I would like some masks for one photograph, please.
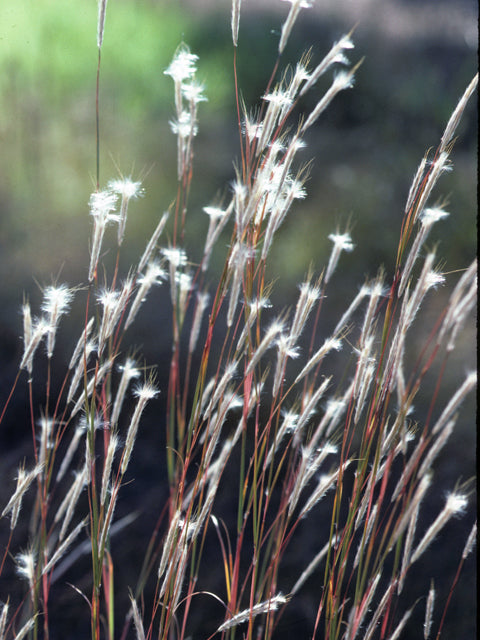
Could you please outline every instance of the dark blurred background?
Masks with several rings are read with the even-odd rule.
[[[302,12],[284,55],[284,64],[296,62],[303,51],[312,47],[315,65],[337,40],[355,26],[351,63],[365,56],[353,89],[340,95],[309,133],[302,161],[314,160],[305,200],[296,206],[279,233],[271,255],[270,277],[276,280],[272,300],[283,307],[294,303],[298,285],[311,263],[318,272],[327,261],[331,245],[328,234],[351,223],[355,252],[343,256],[335,287],[330,287],[326,323],[331,329],[366,276],[374,277],[380,264],[392,276],[400,225],[411,180],[425,151],[437,145],[450,114],[477,69],[477,3],[473,0],[357,0],[326,0]],[[0,17],[0,398],[5,399],[16,373],[22,350],[20,309],[24,291],[38,308],[42,287],[56,279],[73,284],[86,282],[90,228],[87,202],[95,181],[95,96],[97,3],[54,0],[1,0]],[[205,82],[209,102],[201,104],[186,243],[188,255],[194,262],[201,254],[207,223],[202,207],[227,194],[239,148],[233,85],[229,0],[116,0],[108,4],[101,74],[101,186],[120,173],[144,179],[145,197],[132,204],[123,251],[123,272],[136,261],[158,219],[176,196],[176,142],[167,122],[173,115],[172,81],[163,72],[182,39],[199,57],[197,78]],[[443,176],[430,204],[447,197],[451,217],[437,224],[428,243],[436,246],[448,272],[465,268],[475,255],[477,121],[474,97],[457,132],[459,137],[452,154],[454,171]],[[290,5],[276,0],[243,0],[239,42],[239,85],[247,106],[259,105],[275,61],[281,26]],[[431,514],[443,504],[444,488],[452,487],[459,475],[466,481],[475,471],[474,401],[465,407],[455,436],[440,462],[442,482]],[[24,401],[21,391],[0,428],[0,476],[11,479],[29,441],[29,427],[22,417]],[[167,289],[151,301],[137,324],[147,364],[161,363],[169,352],[170,336],[161,331],[162,319],[169,316]],[[452,604],[449,632],[444,637],[468,640],[474,636],[475,594],[472,587],[474,562]],[[475,366],[473,322],[463,332],[450,367],[446,393],[458,387],[467,371]],[[449,540],[449,554],[439,546],[434,562],[446,562],[444,571],[452,578],[471,521],[469,517],[458,540]],[[58,341],[68,360],[79,325],[74,311]],[[331,82],[330,74],[306,98],[299,111],[311,108]],[[296,616],[310,615],[317,599],[314,586]],[[315,522],[303,538],[307,551],[315,554]],[[145,467],[157,465],[161,453],[142,452]],[[426,336],[412,336],[411,350],[415,352]],[[222,251],[212,263],[213,273],[221,267]],[[412,628],[409,638],[421,638],[421,630]],[[447,287],[438,297],[441,304],[447,303]],[[428,582],[410,600],[428,592]],[[455,282],[458,274],[447,275],[447,284]]]

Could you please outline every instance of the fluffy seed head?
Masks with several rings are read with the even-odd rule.
[[[98,191],[91,194],[89,203],[90,213],[94,218],[103,219],[116,219],[116,217],[111,215],[115,209],[117,201],[117,194],[109,190],[102,191]]]
[[[203,93],[205,86],[201,83],[192,80],[192,81],[187,84],[183,84],[181,89],[183,97],[191,104],[195,104],[208,101],[207,97]]]
[[[134,198],[139,197],[143,192],[140,181],[132,181],[131,178],[124,178],[122,179],[116,179],[112,180],[108,183],[108,187],[111,191],[128,200]]]
[[[440,220],[449,216],[449,213],[445,211],[439,207],[433,208],[428,208],[424,210],[420,217],[421,224],[425,227],[429,227],[439,220]]]
[[[158,395],[159,391],[151,382],[147,382],[142,385],[138,385],[134,391],[134,395],[141,400],[147,401],[154,398]]]
[[[165,258],[175,269],[186,264],[187,260],[187,256],[183,250],[178,248],[162,248],[162,253]]]
[[[35,556],[32,550],[26,552],[18,554],[16,557],[17,571],[18,575],[28,581],[30,589],[33,589],[34,584],[35,572]]]
[[[198,133],[198,128],[194,121],[193,121],[190,113],[186,111],[183,111],[178,118],[179,119],[169,121],[169,124],[173,133],[181,138],[187,138],[192,135],[194,136]]]
[[[73,298],[73,291],[63,284],[59,286],[50,286],[45,289],[44,294],[44,299],[42,305],[42,309],[46,315],[50,326],[47,337],[47,352],[49,359],[52,356],[55,343],[55,336],[60,318],[67,312]]]
[[[51,318],[53,324],[53,319],[57,320],[62,315],[67,311],[73,298],[73,293],[71,289],[64,284],[57,286],[50,286],[45,289],[44,294],[44,299],[42,305],[42,310]]]
[[[191,53],[189,49],[186,45],[182,45],[178,48],[170,65],[164,72],[165,75],[170,75],[175,82],[185,80],[192,77],[196,73],[196,68],[195,64],[198,59],[197,55]]]

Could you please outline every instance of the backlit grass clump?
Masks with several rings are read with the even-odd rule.
[[[30,398],[32,449],[28,459],[20,461],[8,503],[0,506],[4,533],[1,572],[16,578],[1,595],[0,638],[59,638],[57,597],[70,618],[72,638],[88,619],[91,638],[276,638],[282,633],[282,618],[309,587],[316,599],[307,637],[344,640],[404,637],[431,638],[440,636],[450,601],[435,602],[435,582],[421,602],[410,601],[406,593],[411,567],[424,564],[431,545],[451,519],[468,511],[468,485],[452,486],[440,511],[425,523],[422,508],[435,488],[435,460],[453,437],[462,401],[475,389],[476,373],[459,371],[458,388],[450,398],[442,394],[442,374],[476,302],[476,261],[462,270],[446,304],[425,332],[423,309],[444,283],[442,259],[434,250],[434,225],[449,214],[431,198],[434,188],[449,164],[457,126],[478,81],[474,78],[455,108],[436,149],[421,160],[407,197],[390,281],[380,266],[377,275],[350,292],[343,311],[325,337],[329,287],[342,287],[341,255],[355,246],[347,228],[330,233],[331,253],[318,273],[309,270],[293,309],[274,308],[269,300],[273,285],[266,277],[270,249],[285,218],[307,195],[308,166],[297,160],[311,129],[339,92],[352,87],[359,61],[351,67],[352,33],[341,37],[317,65],[308,52],[294,65],[283,66],[282,55],[298,14],[312,3],[293,0],[280,34],[277,60],[257,111],[242,103],[240,86],[236,85],[240,147],[227,199],[203,207],[209,222],[201,261],[193,264],[184,241],[190,220],[189,195],[195,184],[192,161],[204,88],[196,79],[197,56],[181,43],[165,73],[173,80],[175,113],[169,125],[177,138],[177,194],[173,205],[162,215],[137,262],[125,273],[119,268],[122,245],[128,242],[129,211],[144,191],[141,182],[128,177],[115,178],[89,196],[92,233],[84,281],[74,286],[56,283],[45,288],[42,306],[37,310],[23,300],[23,357],[1,420],[7,420],[10,398],[25,384]],[[155,518],[133,583],[116,581],[122,559],[122,543],[134,518],[142,520],[142,500],[132,508],[131,517],[116,518],[116,508],[127,486],[135,482],[142,456],[142,416],[148,407],[157,407],[148,423],[158,433],[156,455],[160,482]],[[154,286],[163,288],[172,323],[157,328],[172,344],[164,362],[151,363],[130,346],[143,339],[135,333],[135,322]],[[57,375],[56,342],[58,326],[81,298],[84,318],[66,361],[60,391],[53,393],[52,376]],[[107,0],[99,1],[97,100],[97,183],[99,174],[101,55]],[[316,531],[316,550],[307,563],[301,553],[292,572],[292,549],[303,527]],[[236,78],[241,1],[232,1],[233,74]],[[475,524],[458,559],[458,575],[445,577],[453,590],[475,541]],[[417,323],[428,337],[413,361],[405,355]],[[68,577],[84,554],[90,555],[89,574],[74,585]],[[423,629],[407,626],[413,609],[425,608]],[[215,277],[209,266],[213,252],[224,255],[223,271]],[[317,95],[317,80],[326,73],[334,78],[325,94]],[[315,97],[311,111],[301,114],[298,101],[308,92]],[[103,257],[113,241],[118,249],[113,265]],[[34,390],[45,389],[42,407],[33,402]],[[433,371],[436,376],[433,394],[423,383]],[[418,418],[416,403],[429,409]],[[339,377],[336,358],[345,364]]]

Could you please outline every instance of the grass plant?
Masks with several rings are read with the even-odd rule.
[[[79,609],[88,617],[91,639],[280,638],[282,620],[309,583],[316,586],[316,608],[306,637],[344,640],[406,637],[441,638],[452,594],[475,541],[476,524],[466,540],[456,576],[444,576],[452,585],[448,598],[439,603],[434,582],[420,603],[404,598],[412,568],[424,562],[433,543],[452,519],[467,512],[471,488],[467,482],[451,488],[440,511],[426,522],[421,511],[434,489],[436,460],[454,434],[463,401],[475,389],[476,373],[467,372],[450,398],[442,394],[442,380],[463,327],[471,321],[476,299],[476,261],[463,269],[446,302],[429,326],[425,343],[412,362],[406,355],[412,333],[445,280],[442,262],[427,242],[435,237],[432,227],[449,213],[431,198],[438,181],[449,169],[457,126],[476,87],[475,77],[454,109],[436,149],[422,158],[407,196],[391,281],[382,269],[354,293],[328,336],[322,329],[329,287],[339,286],[341,253],[355,249],[348,227],[331,233],[332,253],[319,273],[309,270],[293,309],[274,309],[269,301],[273,285],[266,277],[269,252],[277,232],[296,201],[305,199],[309,165],[297,160],[311,129],[339,92],[351,88],[361,60],[350,66],[353,32],[340,38],[317,66],[308,52],[294,66],[283,67],[282,55],[300,11],[312,3],[293,0],[279,36],[278,57],[256,112],[244,105],[236,78],[241,2],[233,0],[231,26],[240,148],[228,197],[204,207],[209,223],[200,264],[192,263],[185,241],[189,220],[189,197],[195,183],[192,162],[204,88],[196,79],[197,56],[182,42],[165,73],[172,78],[175,112],[170,126],[177,139],[177,180],[175,201],[160,218],[137,263],[124,274],[119,267],[122,245],[128,241],[129,211],[144,191],[141,182],[130,177],[115,178],[100,188],[101,104],[101,50],[108,33],[107,1],[100,0],[97,39],[97,186],[88,203],[92,222],[90,257],[83,285],[53,284],[45,288],[39,315],[23,300],[23,356],[0,422],[7,419],[11,400],[20,385],[27,385],[33,446],[29,460],[20,461],[10,500],[0,507],[4,534],[0,574],[17,576],[1,599],[0,638],[58,638],[56,597],[72,609],[71,638],[75,637]],[[114,516],[122,495],[135,480],[135,457],[141,458],[143,417],[148,414],[162,444],[156,452],[165,499],[159,502],[134,583],[116,582],[121,562],[121,539],[135,518],[142,519],[142,505],[125,517]],[[171,332],[168,362],[146,363],[135,349],[135,321],[154,286],[165,290],[172,321],[158,330]],[[51,381],[61,367],[55,348],[59,324],[77,302],[83,307],[84,322],[75,339],[56,394]],[[317,530],[318,548],[308,563],[284,570],[293,545],[304,526]],[[302,96],[316,93],[318,78],[333,71],[332,85],[307,114],[301,112]],[[67,584],[65,575],[88,550],[91,568],[80,584]],[[208,265],[213,251],[225,256],[220,277],[213,279]],[[408,619],[419,606],[425,609],[424,627],[413,632]],[[117,245],[113,260],[103,258],[110,241]],[[340,376],[334,361],[349,352]],[[41,408],[33,400],[41,387],[45,391]],[[420,402],[428,411],[417,416],[415,405]]]

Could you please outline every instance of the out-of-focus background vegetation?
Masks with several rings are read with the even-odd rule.
[[[346,0],[324,0],[301,15],[284,55],[284,64],[295,63],[303,51],[311,47],[316,64],[336,40],[356,25],[351,62],[365,56],[353,89],[339,96],[311,132],[302,158],[314,160],[305,201],[300,202],[282,228],[272,254],[270,277],[276,280],[273,300],[285,306],[295,301],[296,286],[311,264],[320,271],[330,252],[329,233],[350,224],[356,250],[342,257],[341,272],[327,299],[331,329],[367,275],[374,277],[380,264],[392,275],[399,231],[410,183],[423,153],[438,143],[447,119],[477,68],[477,3],[473,0],[365,0],[353,3]],[[87,203],[94,186],[95,158],[96,0],[1,0],[0,11],[0,396],[4,398],[14,377],[22,349],[20,308],[24,290],[35,304],[41,298],[40,287],[56,279],[74,284],[86,281],[90,224]],[[229,0],[111,0],[108,6],[101,69],[101,186],[120,173],[144,180],[145,197],[132,204],[123,251],[124,270],[137,259],[157,221],[176,196],[176,142],[167,122],[173,115],[172,81],[164,73],[178,44],[184,40],[198,56],[199,79],[205,82],[208,102],[201,105],[186,247],[192,261],[201,255],[207,223],[202,207],[228,197],[238,145],[233,82]],[[458,131],[459,138],[453,153],[454,171],[441,178],[438,200],[447,199],[451,216],[435,228],[428,246],[437,245],[447,271],[466,267],[476,253],[476,109],[471,104]],[[290,5],[279,0],[243,0],[238,54],[239,84],[246,105],[259,105],[275,61],[281,24]],[[465,480],[474,470],[474,423],[465,423],[442,463],[451,486],[460,472]],[[152,316],[143,322],[142,342],[149,364],[157,361],[168,348],[170,336],[162,336],[157,307],[149,306]],[[473,366],[474,329],[465,331],[452,369],[462,373]],[[328,77],[301,103],[299,112],[312,106],[332,80]],[[29,435],[28,428],[7,420],[7,428]],[[464,632],[457,628],[456,638],[469,638],[469,621]],[[424,342],[425,335],[413,338],[412,351]],[[460,379],[452,379],[452,389],[460,384]]]

